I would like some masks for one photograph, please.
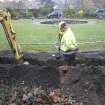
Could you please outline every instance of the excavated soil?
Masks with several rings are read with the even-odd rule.
[[[4,85],[10,87],[8,88],[15,87],[16,89],[16,86],[19,87],[19,85],[24,87],[27,86],[37,86],[37,87],[41,86],[45,86],[49,89],[53,90],[60,89],[63,94],[70,97],[78,103],[72,104],[73,103],[65,104],[58,104],[61,105],[105,105],[105,51],[100,51],[94,51],[78,53],[76,57],[76,64],[71,67],[68,66],[68,68],[66,74],[63,70],[67,67],[66,66],[62,55],[60,58],[57,57],[58,55],[55,56],[50,53],[45,52],[37,53],[24,53],[24,57],[25,61],[29,61],[30,63],[30,65],[18,64],[15,63],[14,60],[12,53],[9,51],[4,51],[0,52],[0,94],[2,89],[2,88]],[[0,95],[0,100],[3,100],[2,95]],[[49,104],[42,104],[45,105],[51,105],[51,103]],[[43,105],[41,104],[34,104],[37,105]],[[27,104],[30,105],[32,104]]]

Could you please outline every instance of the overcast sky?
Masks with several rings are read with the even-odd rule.
[[[10,1],[18,1],[16,0],[7,0]],[[5,0],[0,0],[0,1],[4,1]]]
[[[65,3],[65,1],[69,1],[67,0],[51,0],[58,4],[62,4],[61,5]],[[7,0],[10,1],[21,1],[19,0]],[[0,1],[4,1],[5,0],[0,0]],[[28,0],[30,1],[32,0]]]
[[[51,0],[54,1],[58,3],[63,2],[64,4],[65,0]],[[15,0],[7,0],[10,1],[17,1]],[[5,0],[0,0],[0,1],[4,1]],[[32,0],[30,0],[30,1],[31,1]]]
[[[19,0],[7,0],[10,1],[21,1]],[[4,1],[5,0],[0,0],[0,1]],[[28,0],[30,1],[32,0]]]
[[[57,3],[62,3],[60,2],[65,3],[66,0],[51,0]]]

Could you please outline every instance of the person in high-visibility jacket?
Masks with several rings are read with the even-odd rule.
[[[63,53],[65,60],[67,63],[68,64],[73,64],[75,59],[75,56],[78,50],[78,46],[76,42],[76,39],[73,32],[72,32],[71,28],[67,28],[67,27],[66,23],[62,21],[62,22],[59,23],[59,36],[60,42],[59,40],[60,44],[60,48]]]

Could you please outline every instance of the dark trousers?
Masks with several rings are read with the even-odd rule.
[[[71,51],[67,52],[63,52],[64,59],[66,64],[69,65],[75,65],[75,59],[77,51]]]

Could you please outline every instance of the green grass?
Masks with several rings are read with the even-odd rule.
[[[23,51],[52,51],[56,51],[54,45],[46,45],[46,43],[55,43],[56,39],[57,31],[57,26],[41,25],[37,24],[33,24],[32,21],[32,20],[18,20],[14,21],[13,22],[13,27],[16,33],[17,33],[16,35],[18,42],[22,44],[21,46]],[[101,40],[105,40],[105,20],[99,20],[94,23],[90,24],[78,25],[72,25],[71,27],[73,31],[74,32],[78,43],[81,42],[96,41]],[[97,43],[95,44],[87,44],[79,45],[80,49],[83,50],[92,50],[101,48],[105,48],[105,43]],[[3,29],[2,29],[0,25],[0,50],[10,49],[6,39],[4,35]],[[45,44],[37,45],[40,43],[44,43]],[[32,45],[29,45],[30,44],[28,43],[32,43]],[[29,44],[27,45],[25,44]]]
[[[105,40],[105,27],[104,29],[105,25],[105,21],[99,21],[101,22],[97,21],[95,21],[97,22],[93,24],[81,25],[76,25],[72,27],[74,28],[72,28],[76,36],[78,41],[92,41],[101,40]]]

